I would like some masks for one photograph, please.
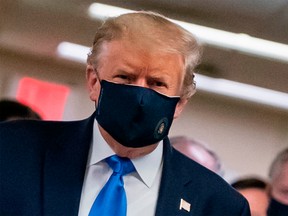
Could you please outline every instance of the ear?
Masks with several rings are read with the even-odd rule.
[[[96,101],[98,98],[100,85],[98,83],[98,77],[95,70],[94,70],[93,66],[89,64],[86,68],[86,76],[87,84],[89,92],[89,96],[92,101]]]
[[[175,112],[174,115],[174,119],[178,118],[183,110],[188,101],[188,99],[182,98],[178,101],[178,102],[176,106]]]

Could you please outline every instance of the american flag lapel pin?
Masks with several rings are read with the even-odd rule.
[[[179,209],[182,210],[183,209],[187,211],[188,212],[190,212],[191,204],[186,201],[185,200],[181,198],[180,202],[180,206]]]

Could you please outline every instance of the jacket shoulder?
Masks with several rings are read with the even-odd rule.
[[[173,150],[173,161],[175,162],[174,166],[178,167],[178,175],[182,175],[184,180],[183,184],[185,185],[182,196],[186,198],[183,199],[191,200],[193,204],[195,212],[201,212],[201,215],[250,215],[249,205],[247,201],[243,196],[230,186],[230,184],[224,180],[221,176],[213,172],[189,158],[185,156],[176,150]]]

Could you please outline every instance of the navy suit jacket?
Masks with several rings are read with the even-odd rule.
[[[81,121],[65,122],[33,121],[13,121],[15,122],[0,123],[0,215],[47,215],[56,216],[60,215],[77,216],[89,149],[92,138],[94,115],[89,118]],[[249,206],[246,200],[226,183],[222,178],[183,155],[171,147],[168,138],[164,138],[164,154],[163,170],[156,211],[156,216],[175,216],[196,215],[200,216],[219,215],[223,216],[250,215]],[[190,212],[179,208],[181,199],[191,204]]]

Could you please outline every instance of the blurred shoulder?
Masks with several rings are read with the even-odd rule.
[[[86,129],[89,124],[93,121],[93,117],[89,117],[89,118],[81,120],[69,121],[52,121],[30,120],[19,120],[3,122],[0,123],[0,142],[1,146],[4,145],[16,145],[20,145],[19,142],[25,143],[26,146],[33,145],[36,143],[48,143],[50,140],[50,143],[59,136],[64,134],[68,135],[70,134],[74,134],[78,131]]]
[[[22,133],[27,134],[37,131],[41,132],[41,131],[49,129],[49,131],[53,131],[56,130],[56,131],[62,128],[68,127],[72,127],[87,121],[87,119],[82,119],[84,120],[70,121],[51,121],[31,120],[17,120],[2,122],[0,122],[0,127],[1,135],[3,135],[7,136],[8,135],[17,133],[17,135],[21,135]],[[49,132],[48,131],[44,131],[47,132]]]

